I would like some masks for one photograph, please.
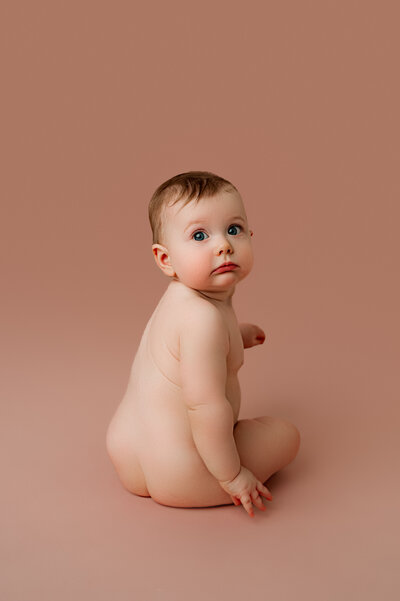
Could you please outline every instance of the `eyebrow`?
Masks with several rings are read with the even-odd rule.
[[[192,226],[197,225],[199,225],[205,222],[208,219],[199,219],[191,222],[185,227],[184,232]],[[243,217],[239,215],[231,217],[229,221],[238,220],[244,221],[242,222],[245,223],[245,221]]]

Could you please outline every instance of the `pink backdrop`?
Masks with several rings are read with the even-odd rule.
[[[320,601],[398,599],[399,481],[399,191],[399,4],[388,1],[345,1],[153,2],[13,2],[1,2],[2,76],[1,257],[2,261],[1,380],[2,555],[0,596],[4,601],[93,600],[259,599]],[[147,206],[154,189],[168,177],[189,170],[211,170],[232,181],[240,189],[254,235],[254,271],[238,287],[233,301],[239,320],[258,323],[268,335],[265,344],[245,351],[245,363],[240,373],[243,400],[240,418],[273,414],[295,422],[303,437],[296,461],[268,481],[274,500],[251,520],[241,506],[178,510],[127,493],[119,482],[105,451],[105,430],[125,390],[130,366],[146,323],[168,282],[153,262]]]

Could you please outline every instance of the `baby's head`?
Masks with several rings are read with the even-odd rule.
[[[247,218],[241,197],[236,187],[229,181],[212,173],[203,171],[189,171],[175,176],[160,185],[153,194],[149,204],[149,217],[153,235],[152,249],[157,264],[165,275],[181,282],[194,289],[214,292],[230,290],[251,271],[253,260],[251,237],[253,233],[248,227]],[[238,266],[230,270],[214,272],[216,268],[225,262],[233,262]]]

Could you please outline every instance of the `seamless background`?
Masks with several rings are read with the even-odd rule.
[[[399,217],[399,4],[394,1],[323,0],[166,2],[4,1],[0,4],[1,74],[1,384],[1,599],[5,601],[90,599],[162,601],[267,598],[277,601],[395,600],[399,598],[399,360],[400,356]],[[302,433],[302,445],[295,461],[268,481],[274,500],[251,521],[242,507],[173,509],[130,494],[121,486],[105,451],[105,430],[125,390],[130,367],[145,325],[168,282],[153,262],[147,206],[155,187],[171,176],[192,169],[213,171],[232,181],[240,189],[254,235],[255,262],[252,273],[238,286],[233,303],[239,320],[259,324],[268,335],[265,344],[245,351],[245,363],[240,373],[243,400],[240,418],[273,414],[293,421]]]

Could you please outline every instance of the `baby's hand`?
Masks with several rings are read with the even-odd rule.
[[[240,328],[242,336],[244,348],[250,348],[257,345],[264,343],[266,336],[264,331],[258,326],[254,324],[246,323],[240,324]]]
[[[252,341],[252,346],[254,346],[258,344],[263,344],[265,340],[266,337],[264,332],[259,326],[255,325],[253,325],[253,329],[251,333]]]
[[[256,478],[252,472],[243,466],[242,465],[239,473],[233,480],[223,482],[219,481],[220,486],[229,494],[236,505],[242,504],[251,517],[254,517],[252,503],[261,510],[265,510],[266,509],[260,496],[260,494],[272,502],[272,496],[269,490]]]

